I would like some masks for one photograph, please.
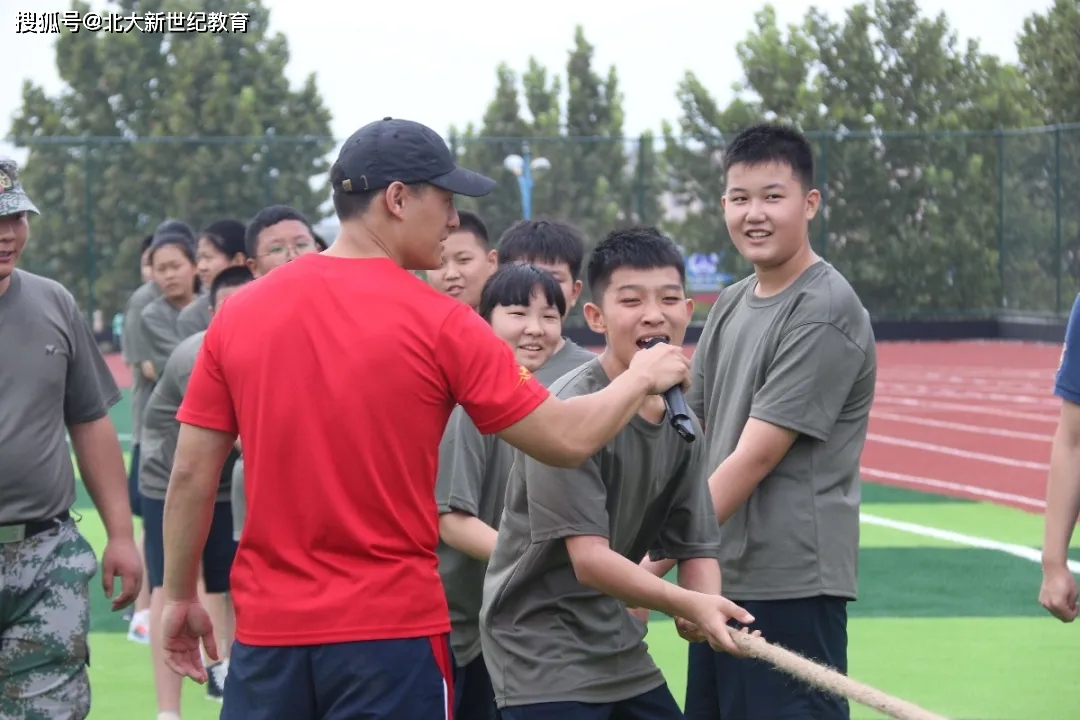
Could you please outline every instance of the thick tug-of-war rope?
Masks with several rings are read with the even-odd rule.
[[[737,631],[731,631],[732,638],[749,656],[768,662],[788,674],[821,690],[845,697],[850,700],[877,710],[896,720],[948,720],[943,717],[904,700],[894,697],[780,646],[767,642],[764,638]]]

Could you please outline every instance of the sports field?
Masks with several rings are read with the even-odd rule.
[[[863,465],[863,515],[859,574],[860,598],[850,606],[850,675],[955,720],[1034,720],[1077,717],[1080,706],[1080,625],[1061,625],[1037,604],[1045,477],[1058,406],[1050,391],[1061,345],[958,343],[879,343],[879,385]],[[93,720],[120,720],[153,716],[155,708],[148,647],[126,640],[127,623],[110,610],[98,584],[93,603],[92,636]],[[670,622],[658,616],[651,621],[648,642],[676,697],[681,699],[685,680],[685,643],[676,636]],[[187,683],[182,714],[187,720],[216,718],[221,706],[205,699],[203,688]],[[84,493],[80,493],[81,528],[100,553],[105,541],[101,523]],[[130,404],[125,402],[113,412],[120,433],[130,432]],[[1080,536],[1073,543],[1074,572],[1080,573]],[[856,705],[853,718],[882,717]]]

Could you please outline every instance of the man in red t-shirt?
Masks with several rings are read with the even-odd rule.
[[[438,447],[452,409],[460,403],[483,434],[493,434],[548,465],[574,467],[612,439],[649,396],[689,380],[689,363],[678,346],[662,345],[638,353],[629,370],[599,393],[560,402],[515,362],[513,352],[467,304],[437,292],[408,271],[439,267],[442,241],[459,225],[453,195],[483,196],[495,187],[492,180],[456,166],[446,144],[435,132],[417,123],[389,118],[362,127],[345,143],[331,171],[334,205],[341,224],[340,236],[327,251],[298,258],[233,295],[210,325],[177,418],[182,423],[164,515],[166,606],[162,623],[171,668],[205,682],[198,641],[216,656],[211,623],[195,596],[198,560],[208,532],[220,470],[238,434],[244,445],[247,518],[230,577],[237,623],[222,719],[449,718],[453,705],[448,611],[437,568],[438,516],[434,493]]]

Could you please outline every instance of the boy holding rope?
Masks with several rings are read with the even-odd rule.
[[[747,128],[731,141],[725,155],[725,219],[735,247],[754,267],[754,274],[724,290],[712,308],[693,358],[694,376],[687,403],[705,427],[710,489],[721,528],[720,558],[725,594],[755,616],[755,628],[772,642],[845,673],[847,669],[847,602],[855,599],[859,530],[859,461],[866,435],[876,376],[875,344],[869,316],[846,279],[812,251],[808,225],[819,210],[820,194],[813,186],[813,153],[804,135],[781,125],[760,125]],[[707,644],[690,645],[685,715],[693,719],[739,718],[743,720],[846,720],[850,714],[846,700],[799,683],[765,662],[713,651]],[[651,568],[661,576],[670,565]],[[692,628],[680,621],[684,637]]]
[[[687,444],[666,421],[664,400],[656,395],[646,401],[624,430],[577,468],[555,468],[517,452],[507,485],[505,507],[485,580],[480,625],[482,651],[503,720],[657,720],[684,717],[643,642],[646,627],[626,611],[627,604],[693,618],[710,642],[731,653],[742,653],[726,626],[730,616],[746,624],[754,620],[745,610],[720,597],[720,569],[716,560],[719,536],[704,478],[704,447],[699,443]],[[559,398],[573,398],[601,391],[626,371],[633,357],[653,339],[680,346],[694,306],[684,293],[684,264],[676,245],[653,228],[633,228],[612,233],[594,249],[587,272],[593,301],[583,308],[591,329],[605,335],[606,347],[602,355],[560,378],[551,388]],[[679,561],[679,587],[654,577],[635,563],[647,551]]]

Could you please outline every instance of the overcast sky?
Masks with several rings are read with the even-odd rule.
[[[295,85],[313,71],[333,118],[332,131],[341,140],[366,122],[388,115],[419,120],[445,135],[451,124],[478,123],[494,92],[496,64],[505,61],[521,72],[531,55],[562,76],[576,23],[584,26],[586,36],[596,49],[595,62],[602,75],[610,64],[616,65],[625,98],[626,132],[631,136],[647,128],[659,132],[662,120],[676,120],[679,110],[673,93],[684,71],[693,70],[723,105],[740,74],[734,46],[750,30],[758,2],[719,2],[704,0],[667,0],[662,3],[555,0],[523,4],[501,0],[472,0],[458,4],[425,0],[347,3],[342,0],[263,0],[271,10],[273,29],[286,34],[292,55],[287,74]],[[0,0],[5,69],[0,75],[0,138],[6,136],[19,101],[22,82],[27,78],[56,94],[62,86],[53,61],[54,36],[14,33],[17,11],[56,12],[70,8],[69,0]],[[946,13],[961,39],[979,38],[984,50],[1015,61],[1015,40],[1027,15],[1048,8],[1052,0],[1033,0],[1027,3],[1002,0],[922,0],[925,14]],[[773,0],[783,23],[799,21],[811,3],[801,0]],[[818,0],[815,4],[836,19],[853,3],[845,0]],[[24,160],[25,154],[0,140],[0,152]],[[91,0],[97,11],[107,7],[101,0]]]

